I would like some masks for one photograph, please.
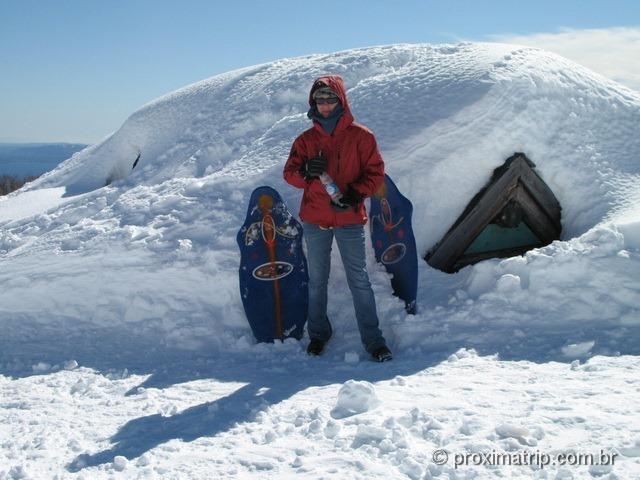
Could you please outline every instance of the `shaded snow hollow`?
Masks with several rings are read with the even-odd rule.
[[[376,133],[389,175],[414,205],[413,223],[420,255],[440,239],[496,167],[515,151],[525,152],[562,204],[563,240],[513,259],[486,261],[448,276],[420,261],[418,316],[406,316],[399,300],[392,296],[388,277],[369,251],[369,271],[378,302],[381,327],[398,356],[437,351],[449,353],[463,346],[508,357],[571,359],[595,354],[638,353],[640,322],[640,280],[638,276],[640,236],[639,137],[640,95],[559,56],[535,49],[510,45],[465,43],[457,45],[395,45],[286,59],[221,74],[172,93],[145,105],[103,142],[79,152],[50,173],[0,201],[1,319],[0,371],[19,372],[40,361],[55,363],[73,358],[86,365],[104,366],[125,357],[134,365],[156,360],[160,353],[171,350],[241,353],[255,349],[240,300],[237,276],[239,257],[235,241],[253,188],[267,184],[280,191],[293,214],[297,215],[301,192],[284,183],[281,172],[293,138],[310,124],[306,116],[308,87],[316,76],[332,72],[344,76],[355,117]],[[344,272],[334,251],[329,314],[337,329],[329,356],[361,351]],[[592,345],[586,350],[571,345]]]

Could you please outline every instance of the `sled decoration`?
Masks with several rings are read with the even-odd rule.
[[[411,202],[401,194],[389,176],[385,174],[385,182],[371,199],[370,224],[371,238],[377,261],[383,264],[388,272],[394,274],[391,283],[395,294],[405,301],[406,311],[411,314],[416,314],[416,304],[418,273],[416,245],[411,223],[412,212],[413,208]]]
[[[251,196],[245,221],[237,236],[241,257],[239,272],[240,292],[246,315],[254,335],[258,342],[271,342],[275,339],[293,337],[298,339],[302,337],[308,309],[308,273],[306,260],[302,248],[302,228],[289,211],[277,191],[270,187],[263,186],[254,190]]]

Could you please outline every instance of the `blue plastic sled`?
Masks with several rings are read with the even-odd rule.
[[[383,264],[388,272],[394,274],[391,282],[394,294],[404,300],[406,311],[411,314],[416,314],[417,285],[418,281],[417,250],[411,222],[413,208],[411,202],[401,194],[389,176],[385,175],[385,182],[371,199],[370,224],[371,238],[377,261]]]
[[[308,276],[307,263],[302,248],[302,227],[290,213],[277,191],[270,187],[263,186],[254,190],[251,197],[245,221],[237,236],[241,257],[239,272],[240,291],[246,315],[254,335],[258,342],[271,342],[275,339],[293,338],[300,339],[303,335],[308,306]]]

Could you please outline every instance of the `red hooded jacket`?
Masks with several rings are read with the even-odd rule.
[[[318,177],[307,182],[299,171],[303,162],[321,153],[327,160],[327,172],[344,194],[349,186],[364,197],[372,196],[384,182],[384,163],[378,149],[374,134],[367,128],[354,122],[354,118],[350,110],[343,81],[339,75],[318,77],[314,83],[309,95],[309,103],[312,108],[315,104],[312,97],[314,91],[319,87],[321,82],[330,87],[339,96],[344,112],[331,135],[327,134],[320,124],[314,120],[313,126],[298,136],[293,143],[283,174],[286,181],[293,186],[304,189],[300,210],[300,217],[303,221],[327,227],[367,223],[367,215],[362,201],[354,208],[338,211],[331,206],[329,195]]]

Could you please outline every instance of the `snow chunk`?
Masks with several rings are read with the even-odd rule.
[[[340,424],[339,424],[333,420],[328,420],[324,429],[324,433],[325,437],[329,438],[333,438],[338,435],[339,432],[341,428]]]
[[[637,222],[622,223],[617,225],[618,229],[622,234],[624,238],[624,243],[627,248],[639,250],[640,248],[640,222],[636,221]]]
[[[403,460],[401,465],[400,470],[412,479],[417,480],[422,478],[424,472],[422,466],[416,461],[409,457]]]
[[[390,382],[390,385],[406,386],[407,382],[406,378],[400,375],[395,376]]]
[[[344,418],[353,415],[366,412],[378,406],[380,402],[376,394],[374,386],[370,383],[365,381],[360,381],[348,380],[341,388],[338,394],[337,406],[331,412],[331,416],[336,419]]]
[[[17,480],[28,479],[29,477],[24,467],[22,466],[15,466],[10,469],[10,470],[8,474],[9,476],[8,478],[13,480]]]
[[[594,477],[605,475],[612,472],[612,465],[591,465],[588,470],[590,474]]]
[[[170,417],[175,415],[178,411],[178,406],[175,404],[171,403],[167,403],[167,404],[162,405],[159,409],[158,413],[163,417]]]
[[[598,225],[585,233],[581,239],[582,243],[588,245],[589,253],[594,257],[602,257],[610,255],[614,255],[624,247],[624,236],[615,227],[608,225]]]
[[[127,467],[128,461],[126,457],[122,456],[115,456],[113,462],[113,468],[117,471],[122,471]]]
[[[51,369],[51,365],[45,362],[40,362],[32,366],[32,371],[37,374],[40,373],[46,373],[50,371]]]
[[[265,444],[274,442],[277,438],[277,434],[272,430],[268,430],[265,434],[264,438],[264,442]]]
[[[63,369],[66,370],[73,370],[77,368],[78,366],[78,362],[74,360],[69,360],[63,364]]]
[[[481,262],[471,267],[471,273],[467,281],[467,292],[473,296],[478,296],[490,290],[495,285],[494,274],[494,265],[490,262]]]
[[[359,356],[357,352],[346,352],[344,358],[345,363],[348,363],[353,364],[358,362],[359,360]]]
[[[178,251],[184,253],[190,252],[192,250],[193,246],[192,241],[189,239],[179,239],[178,242]]]
[[[478,418],[472,417],[463,419],[462,425],[458,431],[464,435],[470,436],[475,434],[482,430],[485,424]]]
[[[530,437],[530,432],[526,428],[517,426],[512,424],[502,424],[497,426],[495,430],[499,437],[504,439],[511,438],[517,439],[521,444],[526,445],[530,444],[526,437]]]
[[[579,357],[586,356],[593,347],[595,345],[595,341],[588,341],[574,344],[570,344],[565,346],[561,348],[562,354],[567,357]]]
[[[639,439],[635,441],[635,446],[627,447],[623,447],[617,448],[619,452],[626,457],[640,457],[640,439]]]
[[[357,432],[351,446],[352,448],[356,449],[363,445],[367,444],[371,444],[376,445],[383,441],[387,436],[387,430],[382,428],[370,425],[359,425]]]
[[[249,460],[240,459],[239,463],[247,468],[251,471],[260,471],[273,470],[275,467],[273,463],[265,460],[253,460],[249,461]]]
[[[471,349],[461,348],[453,354],[450,355],[447,360],[450,362],[455,362],[459,360],[464,358],[477,357],[477,353],[475,349]]]
[[[511,274],[506,274],[501,276],[497,282],[497,290],[502,293],[507,293],[516,291],[521,289],[521,281],[519,276]]]
[[[311,421],[308,427],[308,433],[318,433],[322,430],[323,424],[322,420],[318,419],[314,419],[316,420]]]

